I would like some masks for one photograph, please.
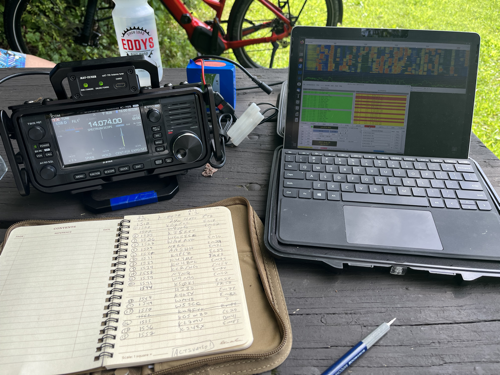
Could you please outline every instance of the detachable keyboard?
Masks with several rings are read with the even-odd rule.
[[[282,157],[282,196],[286,198],[352,202],[372,204],[385,204],[453,209],[490,211],[492,208],[488,200],[488,195],[484,190],[469,160],[427,158],[365,154],[354,154],[289,150],[284,150]]]

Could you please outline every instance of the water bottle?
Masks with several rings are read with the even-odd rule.
[[[154,12],[153,8],[148,4],[147,0],[114,0],[115,6],[112,15],[121,56],[144,55],[152,59],[156,64],[158,68],[159,79],[162,80],[163,72]],[[137,73],[142,87],[151,85],[150,77],[148,72],[141,69],[137,69]]]

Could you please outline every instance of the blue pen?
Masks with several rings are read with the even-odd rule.
[[[371,347],[390,330],[390,325],[397,319],[395,318],[388,323],[383,323],[366,337],[345,354],[335,363],[326,370],[322,375],[339,375],[366,351]]]

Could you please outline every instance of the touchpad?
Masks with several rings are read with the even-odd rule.
[[[414,248],[434,250],[443,250],[442,246],[432,215],[429,211],[410,210],[368,207],[350,206],[344,206],[344,216],[345,220],[347,243],[378,246],[410,248]]]

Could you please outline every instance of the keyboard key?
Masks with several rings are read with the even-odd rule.
[[[294,163],[286,163],[284,169],[287,170],[295,171],[298,170],[298,164]]]
[[[447,208],[454,209],[459,209],[460,207],[459,202],[457,200],[451,199],[445,199],[445,204]]]
[[[402,185],[402,181],[401,178],[389,178],[388,181],[389,179],[389,184],[392,186],[398,186]]]
[[[354,175],[348,175],[347,178],[347,182],[350,183],[354,183],[359,184],[360,182],[360,176]]]
[[[336,182],[332,183],[327,183],[327,190],[330,191],[339,191],[340,189],[340,183],[335,183]]]
[[[463,204],[461,204],[462,208],[462,209],[467,210],[477,210],[477,207],[473,201],[474,204],[469,205]]]
[[[364,155],[363,157],[366,159],[375,159],[375,156],[371,155]]]
[[[416,186],[416,184],[415,179],[405,178],[403,178],[402,181],[404,186],[408,187],[412,187]]]
[[[382,194],[383,192],[383,187],[374,185],[369,185],[369,192],[372,194]]]
[[[326,192],[322,191],[314,191],[313,195],[313,199],[318,200],[325,200],[326,198]]]
[[[412,157],[405,157],[404,159],[405,161],[409,161],[413,162],[416,161],[416,158]]]
[[[411,196],[411,189],[406,187],[398,187],[398,194],[402,196]]]
[[[336,182],[346,182],[346,175],[338,174],[334,174],[333,177],[333,181]]]
[[[410,178],[419,178],[421,177],[419,171],[415,170],[407,170],[407,176]]]
[[[347,158],[351,156],[348,154],[340,153],[339,152],[338,157]]]
[[[460,200],[460,204],[463,205],[475,205],[475,202],[471,200]]]
[[[380,168],[386,168],[387,166],[387,162],[384,160],[375,160],[374,162],[374,166]]]
[[[444,164],[444,163],[440,165],[442,170],[444,171],[453,172],[455,171],[454,165],[450,164]]]
[[[368,193],[369,190],[367,185],[355,185],[355,189],[356,193]]]
[[[431,206],[431,207],[438,208],[445,208],[444,203],[442,199],[438,199],[432,198],[430,199],[429,199]]]
[[[384,194],[391,195],[397,195],[397,189],[396,187],[388,186],[384,186],[383,188]]]
[[[347,165],[347,160],[345,158],[341,158],[337,157],[336,159],[335,157],[335,165]]]
[[[468,160],[458,160],[458,163],[461,164],[465,164],[470,165],[470,161]]]
[[[445,187],[444,181],[440,180],[431,180],[431,186],[434,188],[440,189],[444,189]]]
[[[457,195],[459,199],[463,199],[482,200],[487,200],[487,197],[485,193],[484,192],[472,191],[457,191]]]
[[[343,183],[342,185],[341,183],[341,191],[344,192],[354,192],[354,184]]]
[[[373,160],[369,160],[363,159],[361,161],[361,166],[366,167],[373,167]]]
[[[361,183],[364,184],[373,184],[374,182],[374,178],[371,176],[362,176],[361,179]]]
[[[412,188],[412,192],[414,196],[426,197],[426,192],[424,188]]]
[[[422,162],[414,162],[413,165],[414,163],[414,168],[417,170],[427,170],[427,166],[426,163]]]
[[[436,163],[427,163],[427,166],[428,170],[433,171],[441,171],[440,165]]]
[[[389,168],[396,169],[400,169],[400,165],[399,161],[391,161],[393,160],[387,162],[388,169]]]
[[[296,154],[296,151],[288,150],[286,152],[285,150],[285,154]]]
[[[308,172],[310,173],[307,173],[305,177],[306,177],[306,180],[318,180],[319,176],[319,173],[312,172]],[[298,172],[301,173],[303,172]]]
[[[488,211],[492,209],[489,203],[490,202],[482,202],[478,201],[480,202],[476,202],[479,209],[480,210],[484,211]]]
[[[293,155],[285,155],[285,162],[294,162],[295,160],[295,156]]]
[[[358,154],[351,154],[350,157],[352,158],[361,159],[362,157],[362,155]]]
[[[421,173],[421,177],[425,179],[433,179],[434,177],[434,173],[431,171],[422,171]]]
[[[321,158],[317,156],[309,156],[308,161],[311,164],[317,164],[321,163]]]
[[[389,157],[387,156],[382,155],[378,155],[377,158],[377,159],[382,160],[389,160]]]
[[[367,168],[366,170],[366,174],[370,176],[377,176],[379,175],[378,170],[377,168]]]
[[[416,182],[417,186],[421,188],[428,188],[430,187],[430,183],[429,180],[417,179]]]
[[[343,201],[365,203],[373,203],[399,205],[404,205],[425,207],[429,207],[428,199],[420,197],[410,197],[400,196],[386,195],[368,194],[346,193],[342,193],[342,197]]]
[[[340,199],[340,194],[342,193],[336,192],[328,192],[328,200],[337,201],[341,200]]]
[[[440,190],[436,189],[426,189],[427,195],[428,197],[433,198],[439,198],[441,197]]]
[[[310,155],[310,152],[306,151],[302,151],[298,153],[300,154],[298,155]]]
[[[390,160],[402,161],[404,159],[401,157],[392,156],[391,158],[390,156]]]
[[[283,184],[285,188],[290,188],[307,189],[311,189],[312,187],[312,182],[308,181],[286,180],[285,179]]]
[[[303,155],[297,155],[295,161],[298,163],[307,163],[308,161],[308,157]]]
[[[300,190],[299,193],[299,198],[307,199],[311,199],[312,197],[312,191],[310,190]]]
[[[339,167],[337,166],[331,165],[327,165],[325,169],[326,172],[329,173],[338,173],[339,171]]]
[[[446,188],[449,189],[460,189],[459,184],[458,186],[458,182],[454,181],[445,181]]]
[[[287,179],[297,179],[301,180],[304,179],[304,172],[296,171],[287,171],[285,172],[284,173],[284,178]]]
[[[406,172],[405,170],[399,169],[395,169],[397,170],[393,170],[393,175],[396,177],[407,177]]]
[[[402,161],[403,162],[400,162],[402,170],[403,169],[413,169],[413,163],[406,161]],[[406,158],[404,159],[406,160]]]
[[[469,181],[477,182],[478,180],[477,176],[473,173],[463,173],[463,176],[464,180]]]
[[[453,172],[448,172],[450,180],[460,181],[462,180],[462,176],[461,173]]]
[[[323,165],[313,165],[312,168],[313,166],[312,170],[315,172],[325,172],[325,166]]]
[[[321,156],[324,154],[321,152],[312,152],[311,155],[316,156]]]
[[[444,180],[448,180],[448,174],[444,172],[435,172],[435,178],[438,179]]]
[[[434,163],[441,163],[444,161],[441,159],[431,159],[431,162]]]
[[[387,168],[382,168],[384,169],[380,169],[379,172],[381,176],[385,176],[389,177],[393,176],[392,170]]]
[[[314,182],[313,185],[313,189],[316,190],[325,190],[326,188],[326,183],[324,182]]]
[[[328,152],[324,154],[326,157],[335,157],[335,153]]]
[[[455,168],[457,172],[474,172],[474,171],[471,165],[456,165]]]
[[[283,190],[283,194],[285,197],[289,197],[296,198],[298,194],[298,191],[295,189],[285,189]]]
[[[328,173],[321,173],[319,176],[320,181],[332,181],[332,174]]]
[[[360,166],[360,161],[359,159],[355,159],[349,158],[348,161],[348,165],[351,166]]]
[[[388,180],[387,177],[375,177],[374,180],[375,184],[378,185],[386,185],[388,184]]]
[[[339,167],[339,173],[344,174],[351,174],[352,172],[352,167],[346,166],[343,166]]]
[[[353,170],[353,174],[360,175],[364,175],[365,173],[365,168],[363,167],[354,167]]]
[[[462,181],[459,183],[461,188],[464,190],[476,190],[481,191],[483,190],[481,184],[478,182],[464,182]]]
[[[299,164],[299,170],[302,171],[308,172],[312,171],[312,166],[308,164]]]
[[[453,190],[442,189],[441,192],[442,197],[445,198],[456,198],[455,191]]]
[[[322,157],[322,164],[324,164],[333,165],[334,161],[333,157]]]
[[[417,162],[429,162],[429,159],[425,158],[417,158]]]

